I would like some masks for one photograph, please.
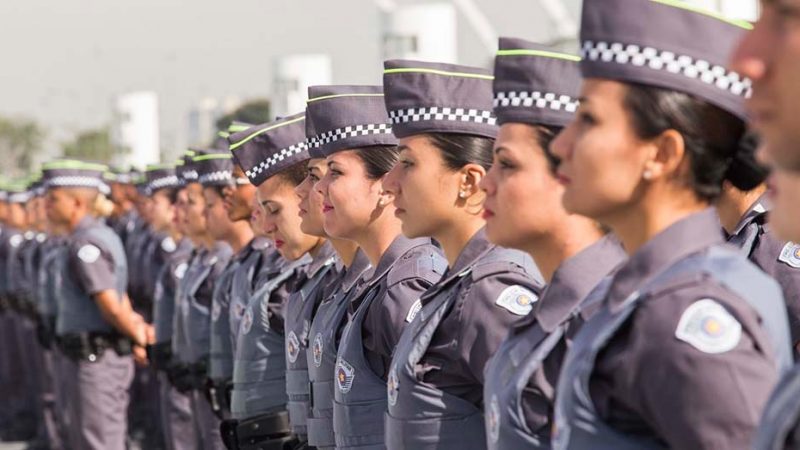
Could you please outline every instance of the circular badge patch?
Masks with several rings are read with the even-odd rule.
[[[188,264],[184,262],[184,263],[179,264],[174,270],[174,276],[178,279],[183,279],[187,270],[188,266]]]
[[[740,323],[720,304],[716,301],[711,299],[702,299],[695,302],[686,309],[680,319],[675,334],[676,338],[688,343],[702,352],[714,354],[730,351],[738,345],[742,334],[742,328]]]
[[[499,427],[500,423],[499,416],[499,404],[496,395],[493,395],[487,413],[487,425],[489,436],[492,441],[496,443],[499,438]]]
[[[99,248],[91,244],[87,244],[80,248],[77,255],[83,262],[91,264],[95,262],[99,257],[101,253]]]
[[[300,350],[300,346],[299,341],[294,331],[291,331],[287,337],[286,344],[287,349],[286,349],[289,361],[293,364],[297,361]]]
[[[161,243],[161,246],[162,250],[168,253],[172,253],[176,250],[177,246],[175,242],[171,237],[166,237],[168,238],[163,239]]]
[[[323,338],[321,333],[317,333],[313,342],[312,348],[313,360],[315,366],[320,367],[322,361],[323,347]]]
[[[393,367],[389,375],[387,382],[387,397],[389,405],[395,406],[397,401],[399,390],[399,380],[396,371],[396,367]]]
[[[242,333],[247,334],[249,333],[253,324],[253,314],[251,309],[247,309],[242,320],[241,329]]]

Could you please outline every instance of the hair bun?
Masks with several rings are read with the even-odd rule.
[[[769,169],[756,161],[755,154],[760,142],[760,140],[755,133],[747,132],[739,141],[735,154],[727,171],[726,172],[725,179],[732,183],[737,189],[744,191],[750,191],[765,181],[769,173]]]

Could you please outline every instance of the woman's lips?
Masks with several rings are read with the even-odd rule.
[[[495,216],[494,212],[487,208],[484,208],[482,215],[483,219],[487,220]]]
[[[333,210],[334,209],[333,206],[327,204],[323,204],[323,213],[327,213]]]
[[[275,239],[274,242],[274,246],[275,244],[276,248],[281,248],[285,243],[285,242],[279,239]]]
[[[571,179],[565,175],[561,173],[557,173],[556,177],[558,182],[563,185],[567,185],[571,183]]]

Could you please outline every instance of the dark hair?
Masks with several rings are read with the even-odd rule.
[[[725,175],[725,179],[731,182],[731,184],[740,190],[745,191],[749,191],[754,189],[764,182],[769,174],[769,169],[756,161],[755,154],[760,142],[759,137],[753,132],[748,132],[740,141],[737,151]]]
[[[399,158],[399,149],[395,146],[372,146],[355,149],[355,153],[361,160],[365,167],[367,175],[370,179],[375,180],[380,179],[394,167]]]
[[[684,93],[666,89],[630,83],[624,101],[625,106],[630,115],[634,130],[640,139],[652,139],[673,128],[683,136],[690,164],[690,175],[686,183],[700,199],[711,201],[720,195],[723,181],[745,131],[745,125],[742,120],[730,113],[705,101]]]
[[[487,170],[491,167],[493,159],[493,153],[494,139],[486,137],[465,134],[449,133],[430,133],[426,134],[432,145],[439,149],[447,167],[455,172],[468,164],[478,164]]]
[[[305,179],[307,174],[307,161],[301,161],[290,166],[286,168],[279,172],[276,176],[280,177],[293,186],[297,186],[302,183]]]
[[[157,193],[163,193],[170,203],[171,204],[176,204],[179,191],[183,188],[171,187],[173,188],[162,188],[157,190],[153,192],[151,196],[153,196]]]

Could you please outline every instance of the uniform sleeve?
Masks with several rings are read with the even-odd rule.
[[[800,268],[794,267],[788,263],[780,260],[783,249],[787,243],[779,241],[769,232],[763,235],[758,247],[754,249],[752,256],[755,263],[778,282],[782,290],[786,304],[792,341],[795,347],[800,343]]]
[[[623,366],[614,377],[621,391],[630,393],[629,399],[620,394],[616,399],[636,411],[669,448],[706,449],[749,448],[762,409],[777,379],[777,370],[773,358],[760,350],[769,346],[767,337],[760,328],[755,312],[720,287],[707,285],[678,291],[647,302],[636,311],[627,340],[629,351],[626,358],[628,367]],[[723,307],[741,327],[741,333],[720,333],[722,341],[707,341],[697,330],[707,325],[702,316],[693,318],[688,312],[692,306],[705,299],[711,299]],[[698,327],[691,327],[689,319],[697,319]],[[691,332],[701,336],[694,343]]]
[[[484,367],[502,342],[507,336],[512,324],[531,313],[531,308],[520,309],[504,307],[503,298],[510,292],[523,294],[527,291],[538,300],[539,288],[533,285],[531,280],[519,274],[506,273],[480,280],[463,293],[467,298],[460,303],[461,307],[460,315],[462,324],[458,341],[461,354],[459,359],[465,364],[465,368],[480,384],[484,384]],[[530,297],[531,302],[536,300]]]
[[[83,291],[90,295],[94,295],[107,290],[117,290],[117,283],[114,262],[110,252],[99,243],[82,240],[74,243],[69,249],[68,263],[72,274]]]

